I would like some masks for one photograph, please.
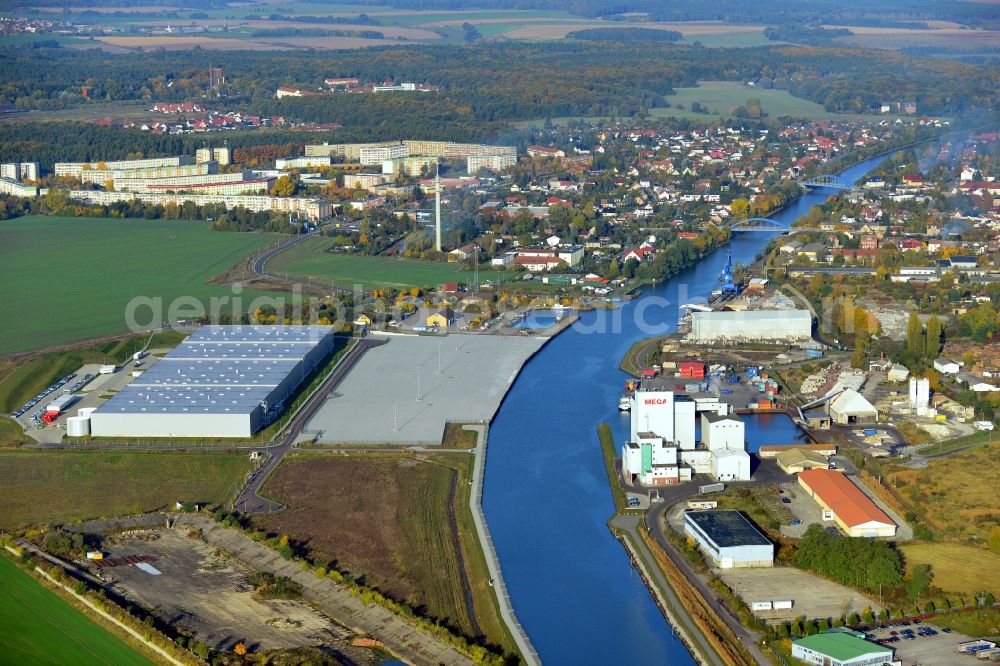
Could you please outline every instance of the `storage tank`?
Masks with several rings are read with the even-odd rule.
[[[74,416],[67,419],[67,435],[71,437],[79,437],[88,436],[90,433],[90,418],[89,417]]]

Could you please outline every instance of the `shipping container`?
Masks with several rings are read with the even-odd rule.
[[[755,612],[759,611],[770,610],[772,609],[772,601],[755,601],[751,603],[751,610]]]
[[[772,603],[773,609],[778,610],[785,610],[793,608],[793,600],[774,600]]]
[[[699,493],[704,494],[719,492],[725,491],[725,483],[713,483],[699,486]]]
[[[806,358],[818,358],[823,356],[822,350],[812,349],[806,349]]]

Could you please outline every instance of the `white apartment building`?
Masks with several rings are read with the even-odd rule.
[[[199,206],[211,204],[223,204],[229,209],[241,207],[254,212],[269,211],[285,213],[295,213],[314,221],[328,218],[332,216],[333,205],[329,200],[297,197],[278,197],[258,195],[224,195],[180,193],[145,193],[73,190],[69,192],[69,199],[89,204],[108,205],[120,202],[137,201],[152,205],[184,204],[189,201]]]
[[[83,171],[89,169],[97,169],[114,171],[119,170],[142,169],[178,166],[194,164],[195,160],[192,156],[179,156],[111,161],[87,162],[75,162],[55,163],[54,168],[55,176],[68,176],[79,178]]]
[[[25,198],[37,196],[39,192],[38,187],[32,184],[23,183],[6,177],[0,177],[0,194],[3,194]]]
[[[332,160],[330,156],[303,156],[305,157],[285,158],[280,158],[275,160],[275,168],[279,170],[303,168],[313,168],[328,167],[332,165]]]
[[[113,178],[113,186],[117,191],[140,192],[177,191],[198,191],[209,194],[230,194],[248,191],[265,191],[273,182],[273,178],[256,178],[253,171],[247,170],[238,172],[158,178],[137,178],[117,177]]]
[[[395,176],[401,173],[407,176],[416,177],[433,172],[435,166],[438,160],[434,157],[416,156],[386,160],[382,164],[382,173],[388,175]]]
[[[0,177],[18,181],[38,181],[39,166],[37,162],[22,162],[20,163],[10,163],[0,164]]]
[[[201,164],[214,161],[221,165],[229,165],[231,162],[231,153],[229,147],[218,147],[216,148],[201,148],[196,150],[196,163]]]
[[[106,169],[85,169],[77,176],[82,183],[92,183],[104,186],[110,181],[117,179],[162,178],[193,176],[200,176],[217,173],[217,163],[213,161],[199,164],[195,164],[147,168],[118,170]]]
[[[394,159],[406,157],[410,154],[407,146],[403,144],[394,145],[362,148],[359,152],[359,162],[363,165],[381,165],[384,161]]]
[[[499,155],[475,155],[467,157],[467,172],[474,175],[479,169],[484,168],[497,172],[510,168],[516,165],[517,161],[517,155],[505,154]]]

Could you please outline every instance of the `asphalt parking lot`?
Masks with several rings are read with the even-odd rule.
[[[885,644],[895,650],[895,659],[902,661],[904,666],[956,666],[962,664],[984,663],[974,656],[957,653],[956,646],[960,643],[973,639],[968,636],[955,632],[947,633],[932,625],[912,624],[906,626],[895,626],[869,633],[877,640],[889,638],[895,632],[899,640]],[[929,626],[938,634],[929,636],[918,635],[917,630],[924,626]],[[911,640],[905,639],[902,635],[903,630],[912,630],[915,637]]]

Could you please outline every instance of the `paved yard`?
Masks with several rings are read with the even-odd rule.
[[[811,618],[838,617],[846,613],[861,613],[867,606],[878,612],[882,607],[856,591],[802,570],[790,567],[775,567],[770,568],[747,568],[716,570],[717,575],[739,594],[749,605],[755,601],[793,600],[793,608],[789,610],[760,612],[760,616],[772,624],[802,616]]]
[[[400,444],[411,445],[440,444],[446,421],[487,422],[491,420],[524,363],[545,343],[546,339],[534,336],[506,336],[451,334],[443,337],[417,336],[389,336],[389,344],[369,350],[319,409],[303,430],[303,439],[317,438],[320,443]]]

